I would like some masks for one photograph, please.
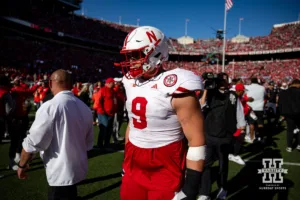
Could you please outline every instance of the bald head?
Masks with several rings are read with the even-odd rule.
[[[55,94],[63,90],[71,90],[72,86],[72,77],[71,73],[67,72],[66,70],[60,69],[52,73],[51,78],[50,76],[51,84],[51,89],[54,94]]]

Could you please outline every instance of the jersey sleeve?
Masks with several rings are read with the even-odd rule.
[[[177,72],[178,80],[178,84],[175,85],[177,86],[173,88],[174,90],[170,93],[173,95],[187,93],[199,90],[204,90],[202,78],[199,76],[190,71],[184,70],[180,70],[178,74]]]

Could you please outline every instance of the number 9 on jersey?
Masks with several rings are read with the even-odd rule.
[[[132,108],[131,112],[137,117],[132,117],[133,119],[133,126],[138,129],[143,129],[147,127],[146,110],[146,106],[148,102],[145,97],[136,97],[132,102]]]

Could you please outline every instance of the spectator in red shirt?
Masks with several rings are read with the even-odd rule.
[[[98,125],[100,124],[97,124],[96,120],[97,118],[97,110],[99,106],[100,100],[100,86],[99,88],[95,88],[92,98],[93,106],[93,112],[94,110],[93,114],[94,112],[93,117],[93,124],[96,125],[96,124]]]
[[[99,106],[97,110],[99,125],[99,130],[100,130],[98,139],[97,148],[101,148],[105,147],[106,149],[108,148],[110,144],[110,140],[113,130],[113,117],[116,112],[117,108],[117,101],[115,93],[113,89],[114,85],[114,79],[112,78],[107,78],[106,81],[105,86],[100,89]]]
[[[24,89],[28,89],[28,85],[26,83],[25,84],[21,78],[20,82],[20,86],[24,88]]]
[[[73,87],[72,91],[75,96],[79,96],[79,92],[81,91],[81,83],[79,82],[77,82],[75,86],[76,87]]]

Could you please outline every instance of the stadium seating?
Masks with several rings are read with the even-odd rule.
[[[1,70],[4,66],[16,69],[19,74],[25,72],[46,73],[58,68],[68,69],[68,70],[72,71],[78,81],[87,81],[89,80],[94,81],[103,79],[109,76],[121,76],[113,65],[113,63],[120,60],[118,52],[115,54],[111,54],[95,51],[86,50],[79,48],[46,42],[47,41],[41,42],[22,39],[2,38],[0,41],[1,46],[0,55],[1,62],[7,65],[1,66]]]
[[[300,68],[299,70],[300,63],[300,59],[290,59],[286,60],[282,60],[264,61],[259,61],[239,62],[231,63],[227,66],[226,67],[226,72],[230,74],[232,78],[233,77],[237,77],[248,78],[253,75],[260,77],[262,79],[270,79],[277,82],[288,81],[292,80],[294,78],[299,78],[300,74]]]
[[[54,31],[66,33],[76,37],[89,39],[91,40],[103,42],[112,45],[121,46],[124,39],[127,34],[133,27],[117,25],[117,24],[96,19],[88,18],[84,16],[73,14],[64,14],[66,15],[56,13],[48,12],[42,12],[38,10],[34,10],[31,14],[31,16],[27,15],[22,17],[23,20],[26,20],[39,26],[47,27]]]
[[[91,51],[63,45],[24,39],[3,38],[0,42],[1,46],[0,53],[0,59],[6,66],[17,67],[19,71],[23,71],[30,66],[36,68],[36,72],[46,72],[50,69],[61,68],[69,69],[75,74],[77,79],[84,81],[96,79],[100,77],[115,76],[120,76],[119,72],[113,66],[113,62],[120,61],[118,51],[114,55],[101,52]],[[135,26],[121,25],[111,22],[89,18],[80,15],[72,14],[56,14],[49,12],[41,12],[35,9],[31,16],[19,16],[20,18],[44,27],[48,27],[54,31],[64,32],[73,36],[91,40],[104,42],[114,46],[122,46],[123,41],[127,33],[134,29]],[[269,36],[253,37],[246,43],[235,43],[228,41],[226,51],[229,52],[242,52],[257,51],[274,50],[300,47],[300,23],[293,23],[273,28]],[[226,67],[226,71],[233,77],[242,77],[247,78],[254,74],[264,78],[272,79],[277,81],[299,77],[300,73],[298,68],[300,65],[299,59],[291,60],[258,61],[254,62],[250,61],[230,63]],[[169,38],[169,51],[174,52],[197,53],[204,54],[222,52],[222,40],[216,39],[202,40],[198,40],[192,44],[186,45],[182,45],[178,43],[177,39]],[[199,75],[206,71],[219,72],[222,70],[220,65],[218,71],[216,65],[209,65],[202,62],[189,62],[169,61],[165,67],[169,69],[179,67],[190,70]],[[15,62],[14,66],[10,65]]]
[[[300,75],[300,59],[290,59],[288,60],[284,60],[262,61],[258,61],[232,62],[225,66],[226,73],[228,73],[231,78],[241,78],[246,79],[252,76],[258,77],[263,80],[272,80],[276,82],[280,82],[285,81],[289,82],[294,78],[298,78]],[[201,62],[187,62],[169,61],[166,66],[167,69],[171,69],[177,67],[183,68],[189,70],[190,70],[199,75],[201,75],[205,72],[215,72],[213,73],[221,72],[221,67],[219,64],[219,68],[217,71],[217,65],[209,65],[205,63]]]
[[[267,36],[250,38],[250,39],[249,43],[236,43],[228,42],[227,47],[227,52],[242,52],[253,51],[274,50],[291,48],[300,47],[300,23],[297,24],[288,24],[281,27],[275,28],[273,28],[271,34]]]
[[[135,26],[125,25],[121,25],[111,22],[87,17],[75,14],[60,14],[49,12],[42,12],[33,8],[32,14],[20,17],[23,19],[36,24],[39,26],[47,27],[53,30],[63,32],[78,37],[107,43],[113,45],[121,46],[126,35],[129,32],[135,28]],[[234,43],[228,40],[226,48],[226,52],[241,52],[275,50],[300,47],[300,23],[292,23],[273,28],[271,32],[268,36],[255,37],[251,37],[248,43]],[[217,39],[199,40],[195,41],[193,44],[185,45],[179,44],[176,39],[170,39],[169,43],[170,45],[169,49],[173,52],[198,53],[202,54],[222,51],[222,40]]]
[[[273,28],[271,32],[268,36],[255,37],[251,37],[249,42],[245,43],[235,43],[228,40],[226,47],[226,52],[241,52],[258,51],[275,50],[291,48],[300,47],[300,23],[296,23],[294,24],[290,24],[284,25],[280,27]],[[170,49],[180,52],[194,52],[203,53],[222,52],[222,41],[218,39],[202,40],[197,40],[195,43],[187,45],[182,45],[178,43],[176,39],[170,39],[172,40]]]

